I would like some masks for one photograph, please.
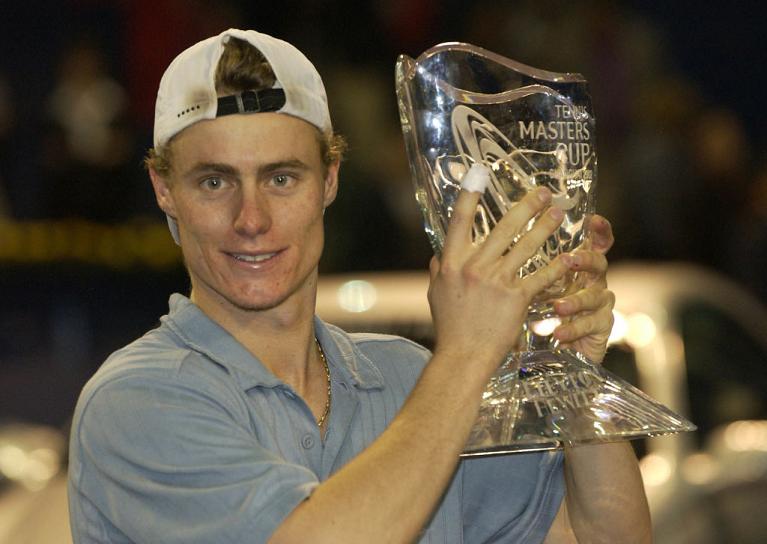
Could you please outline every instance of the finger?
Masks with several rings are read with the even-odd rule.
[[[605,276],[608,268],[608,261],[604,254],[596,251],[584,250],[580,250],[572,253],[572,267],[575,271],[588,273],[600,278]]]
[[[544,268],[538,270],[534,273],[527,276],[522,280],[522,284],[527,296],[531,299],[563,277],[570,270],[570,256],[567,254],[560,255]]]
[[[600,215],[593,215],[590,221],[590,231],[591,235],[592,249],[605,255],[613,245],[615,240],[610,222],[607,219]]]
[[[559,299],[554,302],[554,309],[557,314],[563,317],[575,315],[580,312],[590,312],[599,310],[604,307],[609,307],[611,312],[615,302],[615,295],[611,290],[595,287],[582,290],[570,296]]]
[[[522,266],[539,251],[546,241],[556,230],[562,222],[564,214],[560,208],[552,207],[540,216],[533,226],[531,230],[523,235],[503,258],[503,268],[512,274],[516,274],[518,270]],[[570,256],[566,260],[572,267],[572,262]]]
[[[611,307],[604,306],[597,311],[590,313],[581,314],[564,324],[556,328],[553,334],[554,338],[561,342],[573,342],[581,338],[594,335],[609,335],[614,323],[614,318]]]
[[[435,254],[431,259],[429,263],[429,271],[431,280],[434,280],[437,275],[438,275],[440,267],[440,263],[438,258]]]
[[[514,240],[526,227],[531,220],[549,205],[552,195],[548,189],[542,187],[528,193],[525,197],[509,209],[495,227],[483,244],[479,256],[482,261],[494,261],[507,252]],[[535,246],[535,250],[545,241],[545,237]]]
[[[442,253],[450,255],[466,248],[472,241],[472,229],[479,200],[489,180],[489,169],[476,163],[464,176],[462,180],[462,188],[454,204],[449,223],[447,235]]]

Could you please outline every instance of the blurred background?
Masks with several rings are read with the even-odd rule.
[[[617,239],[611,262],[688,262],[720,274],[741,286],[753,301],[767,301],[767,176],[764,47],[764,7],[758,1],[706,2],[685,0],[666,2],[587,0],[582,2],[525,0],[506,2],[451,0],[283,0],[279,2],[220,0],[5,0],[0,9],[0,423],[22,422],[65,429],[81,386],[109,353],[156,325],[171,292],[189,289],[179,254],[156,207],[141,161],[151,142],[155,93],[162,73],[172,58],[187,46],[230,27],[253,28],[293,42],[316,64],[326,83],[335,128],[347,137],[351,147],[341,171],[341,194],[326,215],[328,238],[320,270],[328,274],[425,269],[431,254],[415,204],[397,114],[393,80],[394,62],[400,52],[415,56],[440,41],[466,41],[543,69],[583,73],[591,83],[598,124],[599,178],[598,210],[612,221]],[[767,372],[761,365],[753,370],[762,383]]]

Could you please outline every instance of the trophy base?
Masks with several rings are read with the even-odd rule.
[[[472,430],[462,457],[483,456],[557,449],[569,446],[629,440],[695,430],[695,425],[650,397],[635,387],[574,351],[563,349],[553,349],[513,353],[491,379],[484,393],[479,416]]]

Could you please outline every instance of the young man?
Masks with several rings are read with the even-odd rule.
[[[563,217],[544,189],[530,195],[510,212],[481,247],[472,245],[471,226],[479,192],[464,191],[458,200],[442,256],[432,261],[430,297],[436,334],[434,354],[398,337],[348,334],[314,317],[318,261],[323,247],[323,213],[338,191],[340,143],[333,135],[322,82],[311,63],[291,45],[254,31],[229,30],[183,52],[169,67],[159,86],[155,125],[155,146],[147,162],[157,198],[182,249],[192,286],[190,298],[174,294],[160,327],[112,355],[83,390],[75,415],[71,440],[70,507],[74,542],[365,542],[587,542],[641,542],[650,540],[649,517],[634,454],[626,443],[570,449],[563,454],[543,453],[458,461],[475,418],[485,383],[517,339],[531,297],[574,267],[593,277],[589,287],[556,303],[557,311],[570,322],[556,330],[557,337],[595,359],[602,357],[611,325],[612,294],[605,287],[606,260],[598,250],[563,256],[535,275],[519,279],[515,273],[555,229]],[[595,247],[606,251],[612,241],[608,223],[597,217]],[[507,253],[512,238],[538,213],[536,226]]]

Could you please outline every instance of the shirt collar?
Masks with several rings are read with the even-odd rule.
[[[162,323],[169,328],[191,349],[204,355],[223,367],[234,377],[243,389],[249,389],[253,387],[279,387],[285,385],[226,330],[207,316],[200,308],[183,295],[173,294],[169,301],[169,314],[161,319]],[[325,324],[322,320],[315,316],[314,321],[315,333],[322,346],[329,365],[341,371],[350,382],[362,389],[383,388],[384,381],[381,373],[371,360],[361,352],[346,333],[337,327]]]
[[[361,351],[346,332],[336,326],[324,323],[319,317],[315,316],[314,321],[316,335],[322,346],[328,360],[333,366],[339,368],[354,385],[362,389],[384,388],[384,380],[382,374],[373,361]]]

